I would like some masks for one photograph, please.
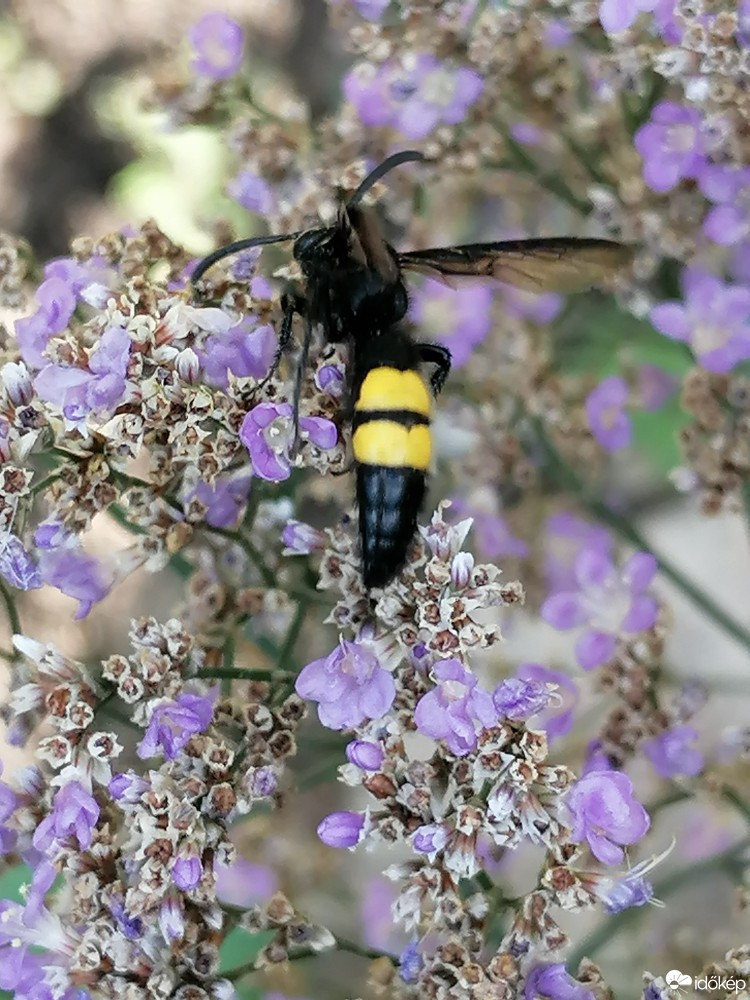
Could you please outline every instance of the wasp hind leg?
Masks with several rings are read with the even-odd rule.
[[[281,298],[281,303],[283,312],[282,321],[279,332],[279,337],[276,350],[267,374],[263,378],[258,384],[258,388],[264,386],[268,380],[276,374],[283,356],[288,352],[292,339],[294,315],[304,316],[306,304],[304,297],[294,292],[285,292]]]
[[[439,394],[451,370],[451,354],[449,350],[441,345],[422,343],[416,345],[422,363],[435,364],[435,369],[430,379],[431,388],[435,396]]]

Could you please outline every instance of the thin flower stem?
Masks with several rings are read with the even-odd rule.
[[[60,478],[60,474],[59,470],[55,470],[38,483],[31,487],[31,496],[37,496]]]
[[[579,213],[586,216],[591,210],[591,204],[586,200],[578,197],[559,175],[546,173],[537,163],[512,137],[504,126],[499,125],[509,156],[509,165],[532,177],[538,184],[569,205]]]
[[[693,885],[700,880],[722,871],[732,872],[733,864],[750,845],[750,836],[719,854],[711,856],[702,862],[693,861],[683,866],[661,879],[653,882],[654,898],[662,900],[687,885]],[[581,943],[570,955],[567,960],[567,967],[574,975],[584,958],[592,958],[627,927],[636,922],[643,913],[643,908],[630,908],[610,917]]]
[[[234,631],[230,628],[226,637],[223,649],[223,669],[228,673],[222,678],[221,689],[223,695],[229,695],[231,691],[232,678],[235,668],[234,668],[236,645]]]
[[[278,657],[277,666],[277,671],[288,673],[296,644],[310,606],[309,600],[300,597],[295,612],[286,635]]]
[[[5,606],[6,611],[12,635],[19,634],[22,632],[22,628],[20,618],[16,607],[15,600],[4,582],[0,581],[0,595]]]
[[[721,797],[739,813],[744,819],[747,824],[750,825],[750,803],[743,799],[735,789],[730,786],[723,786],[721,793]]]
[[[206,668],[200,671],[199,676],[203,678],[210,678],[228,680],[240,680],[270,682],[279,679],[280,671],[272,669],[251,669],[231,667],[212,667]]]
[[[686,576],[664,556],[658,552],[626,517],[614,510],[598,497],[592,494],[577,474],[565,461],[549,439],[539,418],[533,418],[537,439],[553,472],[564,486],[577,496],[582,505],[596,518],[608,526],[622,538],[640,550],[652,554],[657,561],[661,572],[710,619],[721,629],[741,644],[745,649],[750,650],[750,631],[731,616],[704,591]]]
[[[211,527],[207,529],[212,533],[226,538],[232,541],[243,549],[252,563],[256,566],[265,585],[270,589],[276,589],[276,577],[273,571],[266,563],[258,549],[245,533],[217,527]]]
[[[317,951],[311,948],[301,949],[287,956],[287,961],[292,962],[320,956],[329,955],[332,951],[341,951],[372,960],[386,958],[394,967],[398,967],[399,963],[398,957],[388,952],[382,951],[364,946],[343,937],[337,937],[333,949],[327,949],[323,951]],[[225,977],[235,983],[245,976],[259,971],[254,960],[224,973]]]

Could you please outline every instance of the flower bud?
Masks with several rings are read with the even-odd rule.
[[[371,741],[359,740],[355,740],[347,745],[346,750],[346,754],[348,761],[362,770],[369,771],[378,771],[382,765],[384,758],[384,753],[380,745]]]
[[[462,551],[456,554],[453,559],[451,565],[451,580],[454,586],[462,589],[466,587],[469,583],[474,566],[475,559],[471,553]]]
[[[320,840],[328,846],[336,848],[347,848],[355,846],[361,838],[365,822],[365,816],[360,813],[349,811],[341,811],[330,814],[321,821],[317,828],[317,833]]]
[[[192,348],[188,347],[179,352],[175,361],[175,366],[180,379],[190,384],[195,384],[198,380],[200,369],[200,364],[198,356]]]
[[[303,522],[292,519],[287,522],[282,532],[282,541],[285,547],[283,554],[288,555],[305,555],[317,551],[322,551],[325,545],[325,537],[323,533]]]
[[[33,387],[30,375],[24,363],[7,362],[0,370],[0,376],[9,398],[15,406],[29,405],[33,397]]]

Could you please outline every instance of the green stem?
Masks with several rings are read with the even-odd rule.
[[[211,533],[225,537],[241,547],[258,570],[265,585],[270,589],[276,589],[276,575],[266,563],[258,549],[245,533],[217,527],[212,527],[208,529]]]
[[[341,951],[372,960],[387,958],[394,967],[398,967],[399,963],[398,957],[393,954],[364,946],[345,938],[338,937],[332,950]],[[254,960],[234,969],[232,969],[223,974],[232,981],[236,982],[245,976],[259,971]],[[311,948],[304,948],[293,952],[286,957],[289,962],[301,960],[326,954],[330,954],[330,950],[323,952],[317,951]]]
[[[746,823],[750,825],[750,804],[738,794],[736,790],[730,786],[723,786],[721,793],[721,797],[739,813],[744,819]]]
[[[500,127],[507,150],[511,157],[514,166],[534,179],[544,188],[568,204],[580,214],[587,215],[591,209],[590,202],[577,196],[562,178],[554,174],[545,173],[533,158],[516,142],[502,124]]]
[[[582,505],[596,518],[608,526],[623,539],[642,551],[648,552],[656,559],[663,574],[719,627],[750,651],[750,631],[738,622],[705,592],[686,576],[664,556],[657,551],[628,519],[610,507],[598,497],[591,493],[577,474],[565,461],[547,436],[541,420],[533,418],[537,439],[552,469],[566,488],[576,494]]]
[[[203,678],[211,678],[227,680],[240,680],[270,682],[279,679],[279,671],[268,669],[256,669],[217,667],[210,667],[204,669],[199,672],[199,676]]]
[[[119,525],[133,534],[143,535],[147,534],[146,529],[129,521],[127,515],[120,505],[116,503],[111,503],[105,512]],[[178,552],[171,557],[169,561],[170,566],[182,580],[188,579],[193,574],[193,567],[187,559]]]
[[[223,651],[223,668],[227,673],[222,679],[221,690],[223,695],[229,695],[231,691],[232,678],[235,668],[234,666],[236,647],[234,631],[230,628],[225,640]]]
[[[55,470],[38,483],[31,488],[31,492],[32,496],[36,496],[42,492],[59,479],[61,474],[59,470]]]
[[[12,635],[21,634],[22,630],[20,619],[16,606],[15,601],[9,589],[4,582],[0,581],[0,596],[5,607]]]
[[[744,839],[723,852],[701,862],[692,862],[678,869],[661,879],[653,882],[654,898],[663,899],[687,885],[694,886],[699,880],[722,871],[731,872],[733,861],[750,846],[750,837]],[[591,958],[627,927],[636,922],[643,912],[642,908],[631,908],[609,918],[586,938],[569,956],[566,963],[568,968],[574,975],[583,958]]]
[[[290,662],[310,605],[309,601],[303,598],[298,601],[297,608],[291,622],[280,651],[277,663],[277,669],[282,672],[289,672],[290,668]]]

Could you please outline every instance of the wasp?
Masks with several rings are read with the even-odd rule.
[[[420,152],[408,150],[393,154],[371,172],[339,211],[335,224],[305,231],[243,239],[222,247],[199,262],[192,275],[194,285],[212,265],[227,255],[253,247],[290,241],[304,280],[302,292],[282,298],[283,316],[272,374],[291,341],[295,314],[305,319],[305,334],[298,360],[293,409],[296,423],[301,385],[314,330],[320,329],[327,343],[349,343],[351,354],[348,375],[363,581],[366,590],[387,585],[403,567],[424,498],[432,453],[431,423],[432,397],[438,395],[451,369],[451,354],[444,346],[415,340],[403,324],[409,301],[404,276],[409,271],[426,272],[448,279],[459,276],[488,277],[531,291],[579,291],[610,278],[631,260],[630,248],[610,240],[566,237],[527,239],[398,252],[383,238],[375,212],[361,203],[366,192],[389,171],[401,164],[425,159]],[[425,366],[433,367],[428,381],[422,373]]]

